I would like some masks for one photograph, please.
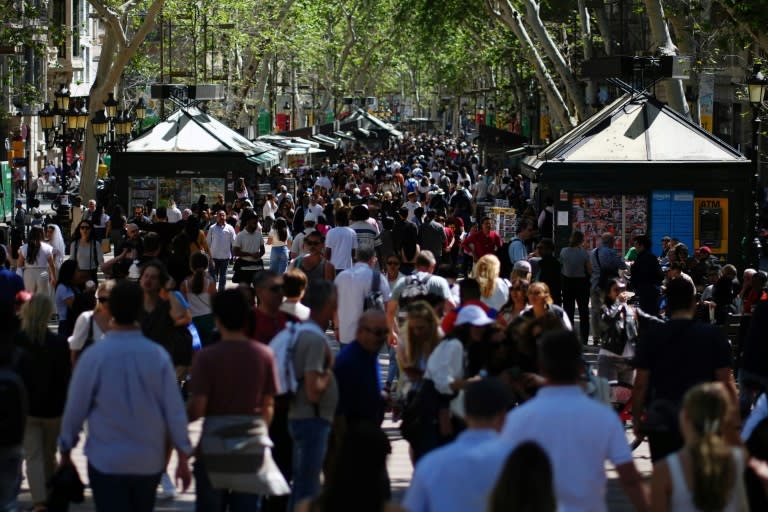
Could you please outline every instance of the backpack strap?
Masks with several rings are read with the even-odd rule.
[[[372,286],[371,291],[374,292],[378,292],[380,291],[380,287],[381,275],[378,271],[373,270],[372,282]]]

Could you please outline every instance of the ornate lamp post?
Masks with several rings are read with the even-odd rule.
[[[754,166],[753,185],[752,189],[753,209],[752,239],[748,264],[755,269],[759,269],[760,258],[762,253],[762,246],[759,235],[760,207],[760,199],[759,192],[762,188],[762,180],[760,164],[760,137],[761,121],[760,116],[768,81],[762,73],[760,64],[755,64],[751,75],[747,81],[749,100],[752,107],[752,147],[751,156]]]
[[[105,108],[96,112],[91,121],[92,130],[97,143],[98,153],[111,153],[125,151],[133,133],[134,123],[141,123],[146,114],[146,105],[143,98],[139,99],[133,107],[133,113],[127,110],[119,110],[119,103],[114,97],[114,93],[108,93],[108,98],[104,103]]]

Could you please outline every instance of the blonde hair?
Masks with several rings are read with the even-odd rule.
[[[535,294],[545,295],[545,302],[548,304],[553,304],[553,300],[551,296],[550,290],[547,284],[543,282],[534,282],[529,285],[528,290],[528,295]]]
[[[486,254],[477,261],[474,272],[474,276],[480,285],[481,295],[487,298],[493,294],[496,284],[496,280],[499,276],[500,268],[500,260],[493,254]]]
[[[21,329],[25,334],[28,340],[33,343],[44,344],[46,340],[47,329],[48,323],[52,315],[54,306],[52,301],[48,295],[39,293],[35,293],[29,301],[22,305],[20,312],[21,322]]]
[[[722,437],[721,430],[728,408],[728,402],[723,385],[719,383],[705,383],[696,386],[687,392],[683,401],[683,409],[689,423],[697,435],[697,439],[692,444],[689,451],[693,476],[693,502],[698,509],[704,512],[713,512],[723,510],[730,499],[731,493],[735,491],[736,469],[731,450]]]
[[[98,292],[106,291],[110,293],[114,287],[117,281],[113,279],[108,279],[100,282],[98,286],[96,292],[98,298]],[[101,303],[98,301],[95,309],[101,308]]]
[[[439,326],[439,320],[432,306],[427,301],[416,301],[408,306],[407,319],[402,330],[403,334],[404,349],[401,364],[405,367],[417,366],[422,359],[426,362],[428,357],[440,341]],[[409,323],[412,318],[425,320],[430,326],[430,333],[428,337],[418,338],[412,337],[410,332]]]

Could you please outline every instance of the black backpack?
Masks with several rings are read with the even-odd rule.
[[[28,400],[26,388],[20,376],[13,370],[13,366],[0,367],[0,446],[5,447],[20,446],[23,441],[28,409]],[[14,354],[14,359],[19,359],[18,349]]]
[[[501,247],[497,249],[495,254],[500,261],[500,265],[499,276],[505,279],[509,279],[513,269],[513,265],[510,259],[509,252],[509,248],[512,240],[503,243]]]

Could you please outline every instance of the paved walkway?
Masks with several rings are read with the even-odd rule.
[[[388,467],[394,500],[400,502],[410,482],[413,469],[410,459],[407,442],[402,439],[396,424],[391,421],[391,415],[388,413],[382,426],[392,441],[392,452],[388,460]],[[608,508],[612,512],[621,512],[633,510],[622,491],[615,472],[607,465],[609,479],[607,497]],[[194,480],[190,489],[183,493],[179,493],[174,500],[158,500],[155,509],[160,512],[171,511],[194,511]],[[652,468],[647,443],[643,443],[634,453],[635,460],[641,473],[646,477],[650,476]],[[73,452],[73,460],[77,466],[81,477],[87,486],[87,463],[82,451],[84,440],[81,441]],[[90,493],[90,489],[86,487],[86,501],[80,505],[74,505],[69,509],[74,512],[95,511]],[[20,499],[23,510],[32,504],[26,480],[22,484]],[[190,437],[195,445],[200,433],[201,421],[199,420],[189,425]],[[169,474],[174,475],[177,461],[174,453],[169,466]],[[381,368],[388,368],[387,356],[381,355]],[[328,332],[330,342],[335,351],[338,351],[338,344]],[[231,266],[228,286],[234,286],[231,282]],[[268,269],[268,261],[264,262]],[[112,255],[106,255],[106,260]]]

